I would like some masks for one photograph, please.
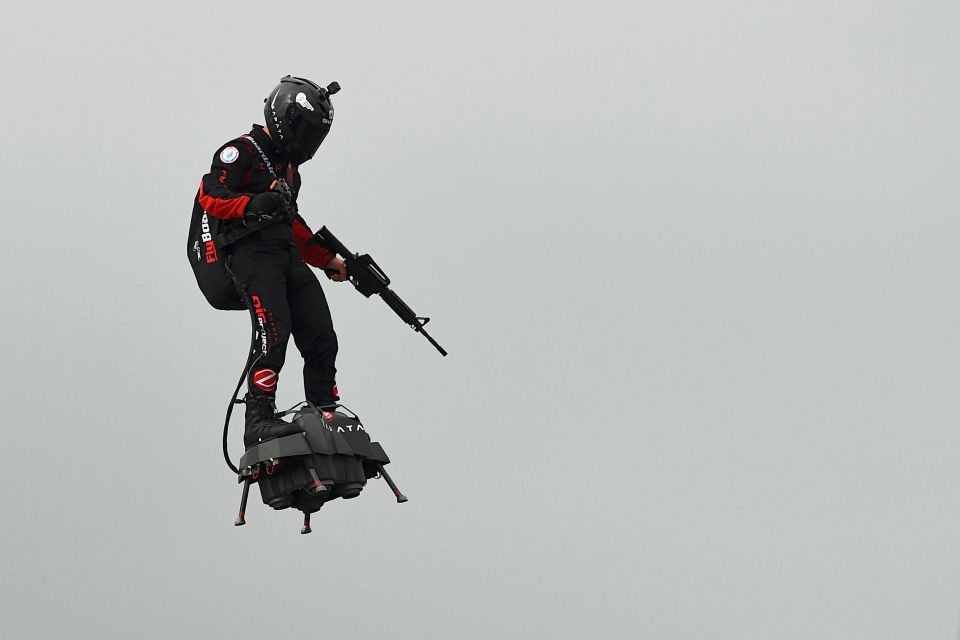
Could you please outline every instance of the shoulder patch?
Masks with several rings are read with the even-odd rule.
[[[228,164],[235,162],[239,156],[239,152],[237,148],[233,146],[228,146],[222,150],[219,156],[220,159],[223,163]]]

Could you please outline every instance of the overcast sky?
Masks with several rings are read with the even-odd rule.
[[[6,358],[2,371],[4,487],[0,488],[0,636],[12,638],[326,637],[331,638],[603,638],[816,640],[954,638],[960,621],[959,271],[960,5],[949,1],[391,2],[315,2],[28,3],[6,9],[0,29],[4,115],[2,260]],[[442,358],[379,302],[323,280],[341,343],[339,389],[394,461],[389,469],[411,502],[397,506],[384,483],[372,482],[358,500],[333,502],[314,517],[314,534],[300,537],[298,512],[272,512],[252,493],[247,527],[232,527],[240,491],[219,455],[222,415],[247,353],[248,317],[207,307],[184,257],[192,197],[218,146],[262,120],[262,98],[287,73],[340,84],[334,129],[303,173],[301,211],[315,229],[326,223],[353,250],[371,252],[451,356]],[[300,360],[292,346],[278,391],[283,407],[302,400]],[[240,419],[230,440],[235,459],[242,453]]]

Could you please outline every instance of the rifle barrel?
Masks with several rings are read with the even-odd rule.
[[[446,357],[448,355],[447,351],[436,342],[421,326],[419,329],[415,329],[420,333],[422,333],[431,344],[440,352],[442,356]]]

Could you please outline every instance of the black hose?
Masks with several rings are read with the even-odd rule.
[[[248,364],[245,368],[235,389],[227,408],[223,430],[222,445],[223,455],[227,465],[233,472],[239,474],[239,470],[231,461],[228,451],[228,440],[229,424],[232,414],[233,408],[235,404],[244,404],[245,401],[237,399],[237,395],[250,369],[260,357],[252,361],[248,358]]]
[[[227,408],[222,437],[222,447],[223,455],[227,465],[233,473],[239,474],[239,470],[231,461],[228,450],[228,439],[229,425],[234,405],[245,403],[237,398],[240,388],[252,368],[263,354],[257,355],[258,331],[257,319],[245,287],[241,285],[230,267],[230,256],[225,263],[225,268],[234,281],[241,297],[246,304],[251,316],[252,329],[251,336],[251,342],[248,357],[244,369],[230,400]]]
[[[227,409],[223,430],[222,445],[223,455],[227,465],[233,472],[239,474],[239,470],[231,461],[228,451],[228,437],[229,425],[233,409],[235,404],[241,404],[245,402],[237,399],[238,394],[241,387],[249,372],[261,356],[254,357],[256,352],[255,348],[257,341],[257,331],[254,326],[252,333],[250,353],[240,378],[229,402]]]

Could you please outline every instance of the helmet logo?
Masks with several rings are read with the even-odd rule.
[[[301,92],[297,94],[295,99],[298,104],[306,109],[310,111],[315,111],[314,107],[310,104],[306,97],[305,93]]]

